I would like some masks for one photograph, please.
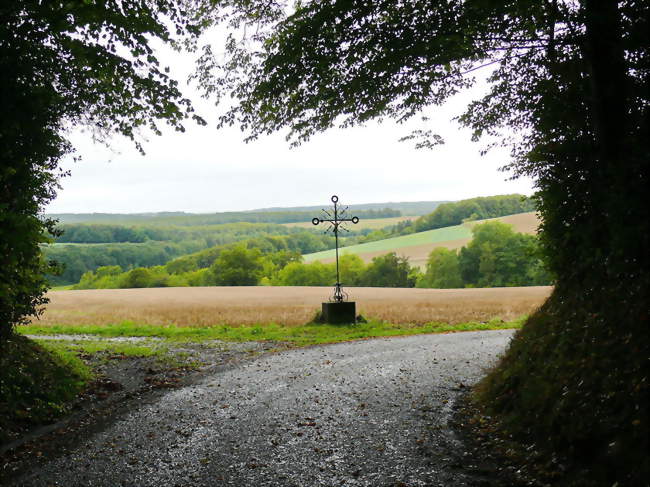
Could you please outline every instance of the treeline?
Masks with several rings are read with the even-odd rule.
[[[170,226],[198,226],[245,222],[252,223],[274,223],[279,224],[284,223],[307,222],[319,214],[320,208],[317,213],[313,211],[269,211],[247,212],[227,212],[204,214],[170,213],[136,214],[106,214],[102,213],[82,214],[54,214],[46,216],[59,219],[64,224],[92,224],[115,225]],[[398,210],[387,208],[354,211],[356,216],[367,219],[397,217],[403,214]]]
[[[535,211],[534,199],[518,194],[479,197],[438,205],[434,211],[411,221],[405,220],[390,228],[374,231],[359,240],[360,243],[381,240],[387,238],[451,226],[458,225],[464,222],[494,218],[514,214]]]
[[[241,231],[218,232],[197,240],[185,240],[177,242],[167,241],[149,241],[142,243],[76,244],[57,244],[44,246],[43,253],[46,259],[55,261],[61,264],[62,270],[61,274],[48,276],[49,281],[54,285],[77,283],[85,273],[107,266],[118,266],[124,270],[141,267],[148,267],[171,263],[172,259],[179,258],[172,266],[188,269],[205,267],[213,261],[221,247],[237,241],[246,241],[249,245],[269,249],[273,248],[274,242],[278,250],[283,248],[302,253],[308,253],[331,249],[334,244],[334,239],[328,235],[319,234],[295,228],[289,228],[277,225],[270,228],[248,224],[238,224],[234,226]],[[271,235],[276,230],[286,235]]]
[[[552,282],[552,277],[546,269],[542,257],[537,236],[514,232],[511,226],[497,221],[476,225],[472,229],[473,237],[467,246],[461,248],[459,252],[443,248],[434,249],[429,256],[425,273],[418,279],[417,286],[428,288],[493,287],[547,285]]]
[[[545,269],[539,254],[537,237],[513,232],[511,226],[498,222],[490,222],[473,227],[473,241],[458,252],[445,249],[436,249],[431,253],[424,273],[409,264],[408,259],[392,253],[376,257],[368,265],[354,253],[340,257],[340,272],[342,284],[348,286],[393,287],[426,287],[445,288],[544,285],[551,283],[551,277]],[[221,285],[226,286],[251,285],[330,286],[335,282],[335,264],[304,263],[298,250],[280,244],[277,237],[269,237],[263,242],[250,241],[219,247],[174,260],[163,266],[133,269],[125,272],[118,266],[104,267],[85,274],[75,289]]]
[[[301,255],[294,251],[283,250],[266,253],[255,247],[248,247],[241,242],[222,249],[209,267],[185,271],[170,265],[134,269],[125,272],[118,266],[101,267],[95,271],[84,274],[81,280],[73,289],[129,288],[187,286],[242,286],[265,285],[290,286],[332,286],[336,279],[335,264],[324,264],[317,262],[303,264]],[[371,264],[366,265],[359,256],[353,254],[342,256],[340,260],[340,270],[342,278],[347,286],[414,287],[419,271],[408,264],[408,260],[393,253],[375,258]]]
[[[57,262],[60,266],[61,270],[59,274],[46,276],[52,285],[63,285],[78,282],[84,273],[105,266],[118,266],[125,269],[136,267],[147,267],[163,264],[179,256],[204,248],[204,243],[195,241],[179,242],[157,242],[84,245],[68,244],[45,245],[42,250],[45,259]]]
[[[306,253],[331,249],[334,245],[334,238],[329,235],[319,235],[303,231],[288,235],[271,236],[267,235],[251,238],[235,243],[225,244],[202,250],[159,263],[164,265],[144,266],[130,266],[135,268],[112,264],[99,267],[94,270],[88,270],[80,276],[76,289],[107,288],[150,287],[208,285],[203,280],[204,273],[219,257],[222,252],[237,247],[248,249],[254,249],[264,255],[277,254],[290,256],[294,259],[300,258],[301,253]],[[144,244],[129,244],[133,245],[146,245]],[[280,259],[274,255],[274,259]]]
[[[204,247],[210,247],[231,242],[245,238],[266,235],[280,235],[305,231],[273,223],[267,224],[240,222],[217,225],[183,226],[134,226],[99,224],[63,224],[56,227],[64,233],[54,238],[55,243],[141,243],[149,241],[170,241],[177,242],[193,240],[203,240],[205,243]]]

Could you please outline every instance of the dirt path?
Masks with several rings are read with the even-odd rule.
[[[463,444],[449,426],[454,404],[468,386],[474,383],[505,347],[512,333],[508,330],[370,340],[282,352],[239,363],[233,367],[213,371],[198,383],[167,392],[132,408],[64,454],[15,479],[11,485],[42,486],[146,486],[172,485],[186,486],[436,486],[498,485],[475,468],[478,459],[466,456]]]

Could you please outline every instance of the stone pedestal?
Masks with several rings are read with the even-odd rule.
[[[329,302],[327,303],[322,303],[322,314],[323,322],[330,324],[354,324],[356,321],[356,302]]]

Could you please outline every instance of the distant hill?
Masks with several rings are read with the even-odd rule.
[[[369,229],[372,230],[382,229],[406,221],[413,221],[419,217],[415,215],[409,216],[402,216],[387,218],[381,218],[369,219],[361,218],[357,224],[346,224],[347,229],[356,231]],[[311,229],[315,227],[311,221],[305,222],[285,223],[281,225],[296,228],[302,228]],[[355,215],[358,213],[353,211],[350,215]]]
[[[317,212],[329,205],[325,204],[318,206],[290,207],[284,208],[278,207],[241,211],[206,213],[170,212],[124,213],[50,213],[45,216],[58,219],[60,223],[73,224],[77,223],[151,225],[200,225],[242,222],[271,223],[286,223],[304,221],[311,221],[312,213]],[[401,215],[410,216],[418,216],[430,213],[438,206],[447,201],[424,201],[420,202],[404,202],[370,203],[354,205],[350,205],[351,209],[358,212],[366,212],[366,216],[370,218],[383,217],[389,218]],[[373,216],[374,211],[387,214]],[[393,212],[384,212],[385,208]]]
[[[212,225],[230,223],[275,223],[310,222],[314,216],[320,214],[320,207],[318,210],[304,211],[289,209],[278,211],[251,211],[208,213],[195,213],[173,212],[121,214],[103,213],[96,213],[76,214],[72,213],[46,214],[47,217],[56,218],[62,224],[87,224],[161,226],[191,226]],[[373,219],[380,218],[393,218],[403,215],[399,210],[384,207],[373,209],[362,209],[354,208],[355,214],[361,218]]]
[[[374,257],[395,251],[398,255],[408,257],[411,265],[424,268],[429,254],[434,248],[443,247],[450,249],[457,249],[465,245],[470,241],[472,236],[471,227],[479,223],[496,220],[513,225],[514,230],[522,233],[535,234],[539,223],[538,215],[534,212],[529,212],[484,220],[468,222],[463,224],[400,236],[341,248],[340,255],[351,254],[357,254],[367,263]],[[305,262],[320,261],[325,263],[334,261],[334,249],[320,252],[304,255]]]
[[[447,199],[443,201],[430,201],[408,202],[393,202],[377,203],[349,204],[350,208],[357,211],[364,210],[378,210],[386,208],[394,210],[400,211],[402,215],[415,216],[425,215],[432,212],[441,204],[449,202]],[[267,212],[290,211],[318,211],[329,204],[322,204],[324,205],[297,207],[286,207],[288,208],[279,207],[265,208],[250,210],[252,212]]]
[[[98,223],[111,224],[130,223],[134,224],[147,223],[151,220],[165,219],[182,217],[194,215],[194,214],[182,212],[152,212],[150,213],[127,213],[123,214],[117,213],[45,213],[46,217],[58,219],[60,223],[72,224],[79,223]]]

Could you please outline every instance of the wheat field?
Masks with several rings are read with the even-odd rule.
[[[47,294],[50,300],[41,318],[32,322],[39,325],[99,325],[114,324],[129,320],[139,324],[188,326],[243,325],[275,323],[290,326],[300,325],[309,322],[332,291],[325,287],[186,287],[182,288],[165,288],[53,291]],[[454,324],[499,318],[508,321],[530,313],[543,303],[551,291],[551,287],[520,287],[514,288],[459,289],[346,288],[352,300],[357,302],[357,312],[368,318],[378,319],[400,324],[437,322]]]

